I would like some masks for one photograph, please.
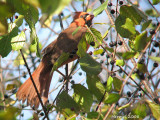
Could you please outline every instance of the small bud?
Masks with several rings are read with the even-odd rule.
[[[114,14],[115,12],[115,10],[113,8],[111,11],[111,14]]]
[[[111,7],[112,5],[111,1],[109,4],[108,2],[108,6]]]
[[[90,44],[91,46],[95,46],[95,42],[91,42]]]

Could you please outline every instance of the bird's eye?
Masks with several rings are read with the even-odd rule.
[[[90,14],[84,14],[86,15],[81,15],[80,18],[82,18],[86,19],[86,17]]]
[[[81,15],[80,18],[83,18],[85,16]]]

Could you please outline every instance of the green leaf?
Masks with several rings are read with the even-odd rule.
[[[39,40],[37,36],[36,31],[34,26],[32,26],[30,34],[30,40],[32,45],[35,45],[36,49],[36,54],[39,58],[41,56],[39,44]]]
[[[103,98],[104,94],[106,95],[105,96],[104,99],[104,100],[107,99],[108,95],[108,93],[107,93],[105,94],[105,90],[105,86],[100,82],[100,78],[98,76],[93,74],[94,75],[87,74],[87,83],[89,91],[96,96],[97,100],[99,101]]]
[[[8,26],[8,33],[10,33],[14,28],[18,28],[15,23],[9,23]],[[18,33],[17,32],[17,34],[18,34]]]
[[[0,21],[0,36],[6,34],[8,30],[8,26],[7,19],[5,19],[1,18]]]
[[[151,58],[152,60],[160,63],[160,57],[149,56],[150,60]]]
[[[61,66],[63,62],[65,62],[69,57],[69,53],[67,53],[63,52],[62,54],[54,64],[52,70],[53,73],[57,68]]]
[[[110,75],[107,81],[107,89],[106,87],[107,91],[108,92],[109,92],[113,89],[112,88],[113,79]]]
[[[142,26],[141,32],[142,31],[146,30],[146,28],[151,24],[152,20],[149,20],[145,22]]]
[[[92,53],[95,55],[102,54],[103,53],[103,49],[99,49],[97,50],[96,50]]]
[[[26,39],[24,31],[23,30],[20,34],[14,37],[12,37],[11,42],[12,49],[17,51],[21,49],[22,49]]]
[[[143,50],[146,46],[147,42],[148,44],[147,35],[147,31],[146,31],[142,33],[141,34],[136,36],[134,45],[134,49],[138,51],[139,51]]]
[[[102,5],[97,8],[93,10],[93,13],[95,17],[101,13],[102,11],[106,9],[108,4],[108,0],[106,0]]]
[[[79,62],[80,62],[81,69],[84,71],[88,74],[92,74],[97,75],[102,71],[101,64],[94,60],[91,56],[92,55],[86,54],[84,57],[80,58]]]
[[[14,23],[18,26],[16,27],[20,27],[22,25],[24,17],[23,15],[19,15],[18,17],[19,18],[14,21]]]
[[[17,115],[18,117],[18,112],[20,115],[20,110],[18,108],[12,107],[8,107],[6,111],[0,111],[0,119],[3,120],[16,120]]]
[[[59,95],[58,95],[56,104],[57,108],[56,109],[62,113],[60,114],[63,114],[66,118],[70,118],[75,115],[78,114],[79,110],[80,111],[79,105],[75,102],[71,96],[69,96],[69,94],[64,91]]]
[[[148,16],[155,17],[159,17],[159,16],[155,10],[151,8],[151,9],[146,10],[145,12]]]
[[[132,6],[136,11],[139,15],[141,17],[142,17],[143,20],[148,21],[148,16],[141,10],[135,5],[132,5]]]
[[[41,52],[40,47],[39,45],[40,45],[38,37],[37,36],[35,40],[36,42],[36,55],[39,57],[41,57],[41,53],[40,50]]]
[[[86,32],[85,37],[86,37],[86,41],[89,43],[94,41],[95,43],[95,47],[94,45],[95,48],[102,44],[102,40],[103,40],[101,33],[97,30],[93,28],[92,29],[91,27],[89,32]]]
[[[88,113],[87,114],[87,119],[85,120],[103,120],[103,115],[97,112],[90,112]]]
[[[14,6],[14,8],[16,11],[17,12],[22,15],[24,15],[24,17],[26,21],[29,25],[29,26],[31,29],[33,25],[35,25],[38,20],[38,14],[39,16],[38,11],[38,9],[37,8],[32,6],[33,5],[27,4],[23,1],[21,0],[15,0],[13,1],[11,0],[6,1],[13,6]]]
[[[24,0],[25,2],[26,3],[31,5],[37,8],[38,7],[40,6],[39,0]]]
[[[86,55],[87,47],[87,45],[84,35],[78,44],[78,49],[77,54],[80,58]]]
[[[78,104],[81,106],[81,111],[85,112],[89,112],[93,102],[93,98],[90,92],[88,91],[90,90],[88,90],[83,86],[79,84],[74,84],[73,87],[74,91],[73,98],[76,102]]]
[[[121,60],[116,60],[116,65],[120,66],[124,66],[125,62],[123,59],[119,59]]]
[[[135,28],[132,21],[130,20],[132,19],[126,18],[126,23],[120,27],[122,27],[122,28],[130,30],[128,31],[132,33],[130,34],[134,34],[132,35],[136,34]]]
[[[29,8],[24,15],[26,15],[24,17],[30,28],[31,28],[37,23],[39,14],[38,15],[38,10],[35,8],[31,6]]]
[[[152,0],[152,4],[154,5],[158,5],[156,4],[160,3],[160,0]]]
[[[147,66],[144,64],[139,64],[138,62],[137,66],[140,72],[146,73],[147,71]]]
[[[110,93],[107,100],[105,100],[105,102],[106,104],[110,104],[118,102],[119,98],[120,100],[120,95],[115,93],[111,93],[111,95]]]
[[[122,81],[119,79],[115,77],[113,77],[113,82],[114,90],[116,91],[120,91],[120,90],[122,86]]]
[[[30,33],[30,40],[32,45],[35,44],[36,46],[36,54],[39,58],[41,56],[40,51],[39,44],[39,40],[36,33],[35,24],[36,24],[38,20],[38,14],[39,16],[38,11],[38,10],[32,6],[30,5],[25,6],[24,8],[22,3],[22,14],[23,14],[25,19],[29,26],[31,30]]]
[[[131,6],[123,5],[122,7],[121,5],[120,11],[120,15],[126,16],[125,17],[130,19],[134,24],[135,25],[141,24],[140,23],[142,20],[142,13],[138,8]],[[145,18],[143,14],[143,16],[146,21],[146,16]]]
[[[24,18],[28,24],[31,30],[30,33],[30,40],[32,44],[36,44],[37,49],[36,50],[36,54],[39,58],[41,54],[40,53],[38,38],[36,32],[35,28],[35,24],[37,23],[39,15],[38,10],[38,9],[29,4],[26,4],[24,1],[20,0],[15,0],[13,1],[9,0],[8,3],[14,6],[14,9],[20,14],[24,16]],[[19,21],[18,26],[22,23],[20,22]],[[20,17],[21,19],[21,16]]]
[[[38,11],[38,9],[30,5],[26,5],[25,3],[25,6],[22,2],[21,6],[22,8],[20,9],[22,9],[20,13],[23,15],[24,15],[24,17],[26,21],[29,25],[30,29],[31,28],[37,23],[39,14]],[[18,11],[20,11],[19,8]]]
[[[0,1],[0,18],[2,19],[12,17],[15,12],[13,9],[13,6],[9,4],[7,4],[3,1]]]
[[[135,56],[136,54],[136,52],[130,52],[126,51],[128,52],[122,53],[122,56],[125,61],[126,60],[127,60]]]
[[[159,120],[160,112],[160,105],[154,103],[149,101],[147,101],[148,104],[154,117],[158,120]]]
[[[131,19],[124,17],[126,16],[119,15],[116,20],[115,22],[115,26],[117,31],[122,37],[127,38],[131,38],[136,35],[136,32],[134,24]]]
[[[140,52],[137,52],[134,57],[134,58],[138,59],[138,58],[140,54]]]
[[[110,52],[114,52],[113,48],[106,47],[104,48]]]
[[[137,73],[135,73],[131,75],[132,79],[138,78],[139,77]]]
[[[86,41],[89,43],[94,42],[94,40],[95,40],[93,36],[90,32],[86,32],[85,35]],[[97,46],[96,43],[95,46]]]
[[[136,103],[138,104],[134,105],[134,107],[131,113],[134,115],[138,116],[140,118],[145,118],[147,115],[147,107],[145,103]]]
[[[122,106],[117,109],[119,111],[123,109],[124,110],[126,108],[130,107],[131,103],[128,103]]]
[[[35,8],[31,6],[29,6],[29,8],[25,11],[24,16],[24,17],[30,28],[31,28],[36,24],[38,20],[38,14],[39,16],[38,12],[39,11]]]
[[[0,41],[0,54],[2,57],[6,57],[10,52],[12,50],[11,41],[12,38],[18,35],[18,27],[14,27],[16,28],[12,28],[14,29],[8,34],[2,37]]]
[[[62,11],[65,6],[70,5],[68,4],[72,1],[70,0],[44,0],[46,1],[42,0],[39,0],[40,4],[40,6],[42,10],[43,13],[46,13],[50,15],[51,14],[58,14]]]
[[[36,44],[31,45],[33,44],[31,44],[29,47],[30,52],[36,52],[37,47]],[[39,43],[39,49],[42,49],[42,45],[43,44]]]

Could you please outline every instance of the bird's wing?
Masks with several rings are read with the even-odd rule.
[[[44,54],[44,58],[45,56],[49,56],[52,58],[50,59],[53,64],[60,56],[63,52],[67,53],[71,53],[72,51],[77,50],[77,48],[79,41],[80,41],[87,30],[87,28],[83,27],[78,28],[76,27],[70,27],[61,32],[56,40],[55,40],[45,48],[42,52]],[[74,35],[73,32],[74,32],[77,31]]]

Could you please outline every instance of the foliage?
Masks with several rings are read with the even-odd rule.
[[[83,36],[78,45],[75,53],[78,58],[77,63],[65,70],[57,69],[67,60],[71,58],[70,53],[63,52],[53,65],[52,72],[56,71],[62,75],[63,83],[60,79],[57,85],[50,94],[51,102],[54,95],[55,98],[53,103],[49,102],[45,107],[50,119],[54,115],[59,119],[69,119],[73,120],[80,119],[92,120],[96,119],[100,120],[118,118],[122,117],[125,119],[133,118],[144,119],[148,118],[153,119],[159,119],[160,113],[160,105],[159,94],[160,86],[159,67],[158,67],[160,60],[159,54],[160,46],[160,29],[159,18],[160,12],[156,7],[160,4],[160,0],[153,0],[149,3],[153,8],[145,6],[148,9],[142,10],[141,3],[136,0],[133,4],[132,1],[112,0],[116,2],[99,0],[101,1],[68,0],[0,0],[0,61],[1,59],[0,68],[1,83],[0,102],[0,119],[14,120],[23,117],[23,110],[29,104],[20,104],[15,98],[15,94],[21,83],[20,79],[26,78],[26,74],[28,73],[24,67],[24,62],[20,53],[21,49],[31,70],[36,68],[36,64],[42,56],[40,52],[45,45],[44,36],[49,40],[59,34],[59,29],[57,26],[61,22],[65,29],[72,18],[73,14],[69,11],[84,7],[83,10],[92,11],[96,18],[106,21],[103,23],[94,23]],[[32,109],[34,110],[33,116],[28,116],[32,119],[46,118],[41,107],[37,110]],[[92,47],[88,53],[86,53],[89,43]],[[74,36],[80,28],[79,26],[72,34]],[[105,19],[109,18],[109,22]]]

